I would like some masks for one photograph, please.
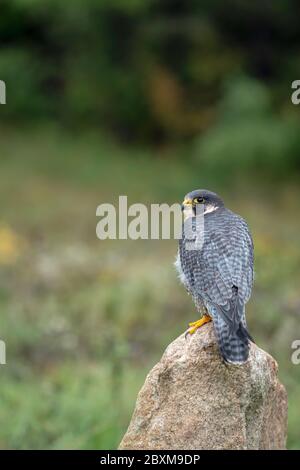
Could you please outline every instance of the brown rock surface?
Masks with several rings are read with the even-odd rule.
[[[217,347],[212,324],[210,323],[197,330],[194,335],[182,335],[169,345],[158,364],[150,371],[138,396],[135,409],[128,429],[120,445],[119,449],[284,449],[286,440],[287,414],[287,395],[284,387],[277,379],[277,364],[271,356],[252,343],[248,362],[243,366],[226,365],[221,359]]]

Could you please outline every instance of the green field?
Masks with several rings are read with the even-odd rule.
[[[248,306],[249,327],[258,345],[274,356],[278,362],[280,378],[288,390],[289,402],[289,448],[300,448],[300,366],[293,365],[290,358],[292,341],[299,338],[299,230],[299,188],[292,180],[276,179],[267,185],[261,176],[227,178],[228,174],[215,174],[212,168],[196,163],[197,146],[141,150],[111,143],[108,139],[95,134],[63,132],[49,125],[45,128],[1,129],[0,194],[0,309],[0,336],[7,344],[7,365],[1,366],[0,409],[0,448],[99,448],[116,448],[128,424],[138,391],[148,371],[160,357],[168,343],[186,329],[188,322],[197,318],[192,302],[178,281],[173,264],[176,252],[177,241],[101,241],[96,238],[96,207],[103,202],[116,202],[119,194],[127,194],[130,202],[180,202],[185,193],[197,187],[205,187],[220,192],[228,205],[246,218],[254,235],[256,279],[252,298]]]

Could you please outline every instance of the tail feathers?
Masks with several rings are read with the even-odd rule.
[[[228,324],[219,314],[213,317],[214,326],[217,339],[220,351],[222,356],[226,362],[234,364],[241,364],[245,363],[248,359],[249,355],[249,340],[253,341],[246,328],[241,321],[238,328],[235,332],[231,330]]]
[[[254,339],[253,338],[248,331],[246,326],[243,325],[241,321],[239,328],[237,332],[240,338],[245,338],[245,337],[252,342],[255,343]]]

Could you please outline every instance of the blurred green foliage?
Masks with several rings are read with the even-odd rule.
[[[0,107],[0,337],[7,343],[7,366],[1,366],[0,448],[116,448],[128,424],[137,393],[150,367],[159,359],[165,347],[196,317],[192,303],[178,282],[173,265],[177,241],[98,241],[95,234],[97,205],[103,202],[116,203],[120,194],[127,194],[130,202],[179,202],[185,193],[199,186],[220,192],[229,207],[246,217],[254,235],[256,276],[254,293],[248,307],[250,330],[259,345],[272,354],[279,362],[279,374],[289,393],[289,448],[300,448],[300,367],[291,363],[291,342],[299,337],[299,260],[299,157],[300,151],[299,108],[291,103],[291,82],[300,78],[300,35],[299,22],[300,4],[295,0],[262,1],[228,0],[75,0],[63,3],[57,0],[2,0],[0,7],[0,78],[7,84],[7,104]]]
[[[299,120],[293,116],[281,117],[273,114],[270,104],[270,93],[268,87],[249,79],[236,80],[230,83],[222,101],[221,101],[218,121],[199,141],[197,148],[197,160],[216,173],[226,171],[229,178],[251,171],[262,174],[270,180],[273,176],[288,177],[291,171],[299,168],[300,137],[299,126]]]
[[[282,113],[295,114],[289,98],[291,82],[299,76],[300,68],[298,57],[299,51],[300,31],[298,25],[299,3],[294,0],[279,0],[275,2],[218,1],[152,0],[78,0],[63,3],[56,0],[2,0],[1,5],[0,32],[0,78],[8,83],[9,105],[3,111],[12,119],[34,120],[46,117],[59,120],[66,125],[100,127],[130,141],[157,142],[191,137],[203,132],[217,119],[216,110],[226,82],[231,82],[236,75],[246,76],[264,83],[269,89],[269,113],[278,113],[278,119],[282,119]],[[237,106],[253,106],[255,116],[265,101],[264,92],[253,88],[250,82],[246,103],[239,103],[247,97],[238,93],[233,97]],[[270,133],[277,130],[276,122],[269,125],[265,115],[265,129],[260,137],[263,146]],[[250,126],[241,130],[244,139],[257,129]]]

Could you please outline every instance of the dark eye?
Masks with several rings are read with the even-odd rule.
[[[196,202],[202,204],[200,203],[204,203],[205,199],[202,197],[197,197],[195,200]]]

